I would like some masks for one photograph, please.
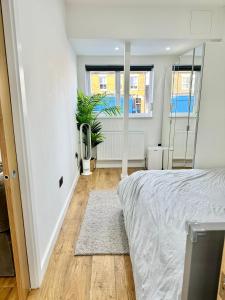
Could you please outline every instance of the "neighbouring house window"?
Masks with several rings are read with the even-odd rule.
[[[137,74],[132,75],[131,73],[130,80],[130,89],[137,89],[138,87],[138,81],[139,77],[138,74]]]
[[[178,115],[184,116],[188,114],[194,114],[196,110],[197,106],[198,86],[199,86],[198,82],[200,77],[200,69],[196,67],[196,70],[193,70],[193,74],[189,66],[183,66],[181,71],[178,66],[177,70],[173,70],[173,76],[171,94],[171,113],[176,113],[177,117]]]
[[[107,75],[105,74],[100,74],[99,77],[99,86],[100,90],[106,90],[107,88]]]
[[[87,76],[88,74],[89,90],[90,94],[104,93],[106,95],[104,99],[111,107],[116,105],[120,107],[121,113],[123,113],[124,103],[124,77],[123,66],[86,66]],[[140,66],[131,66],[130,81],[130,89],[129,108],[129,112],[130,116],[152,116],[153,89],[153,66],[146,66],[148,67]],[[103,107],[99,106],[98,111]]]
[[[181,75],[181,89],[184,91],[188,91],[190,86],[191,78],[191,73],[189,72],[183,72],[179,75]]]

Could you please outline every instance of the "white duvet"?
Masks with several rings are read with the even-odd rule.
[[[178,170],[156,171],[140,171],[135,173],[121,181],[118,189],[118,193],[122,204],[124,213],[125,225],[128,237],[134,277],[137,300],[177,300],[181,298],[185,251],[186,238],[185,225],[186,221],[212,222],[217,221],[225,222],[225,169],[217,170]]]

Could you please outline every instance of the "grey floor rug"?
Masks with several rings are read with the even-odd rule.
[[[129,252],[128,242],[125,230],[124,223],[123,214],[120,202],[118,197],[116,191],[108,191],[94,191],[90,193],[86,210],[82,224],[80,232],[79,237],[75,246],[75,255],[86,255],[109,254],[128,254]]]

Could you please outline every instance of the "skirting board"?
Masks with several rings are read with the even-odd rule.
[[[70,190],[64,206],[61,212],[57,222],[54,229],[50,240],[46,250],[43,258],[41,262],[41,272],[39,280],[39,288],[43,279],[48,266],[49,260],[53,251],[55,244],[57,240],[67,211],[70,203],[71,202],[75,187],[76,187],[80,174],[78,173],[74,180]]]
[[[97,161],[96,166],[96,168],[121,168],[122,166],[122,161],[118,161],[114,160],[116,161]],[[128,167],[138,167],[145,168],[145,161],[143,160],[134,160],[132,161],[128,161]]]

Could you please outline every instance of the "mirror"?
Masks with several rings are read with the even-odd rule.
[[[195,148],[197,133],[197,128],[200,105],[201,87],[201,83],[203,59],[204,45],[202,45],[182,54],[171,68],[167,70],[165,78],[165,97],[164,108],[162,141],[165,148],[166,149],[164,157],[164,169],[186,169],[194,167]]]

